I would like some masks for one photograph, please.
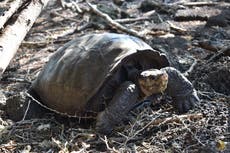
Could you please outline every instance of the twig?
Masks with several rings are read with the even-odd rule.
[[[72,4],[75,8],[78,13],[83,13],[83,12],[79,6],[78,6],[77,2],[72,1],[71,4],[72,2]]]
[[[0,149],[7,148],[17,147],[21,146],[32,145],[38,145],[41,143],[39,142],[31,142],[29,143],[23,143],[9,144],[4,144],[0,145]]]
[[[197,6],[195,7],[210,6],[222,6],[226,7],[230,6],[230,5],[227,1],[225,2],[212,2],[208,1],[210,2],[206,1],[208,2],[184,2],[180,3],[182,2],[175,3],[175,5],[181,5],[190,7]]]
[[[171,22],[169,21],[166,22],[169,24],[170,28],[180,33],[180,34],[184,34],[188,31],[187,30],[177,26]]]
[[[46,41],[48,40],[44,41],[35,41],[37,42],[33,41],[24,41],[22,42],[22,46],[27,47],[38,47],[38,48],[40,47],[44,47],[50,45],[48,44],[62,43],[69,42],[67,41],[71,40],[71,38],[67,38],[65,39],[61,39],[51,40],[53,41],[50,40]]]
[[[139,37],[143,39],[145,39],[145,37],[138,32],[132,29],[129,29],[120,24],[112,19],[108,14],[103,13],[96,8],[96,6],[93,6],[91,3],[87,2],[86,2],[89,6],[92,11],[93,12],[101,17],[107,22],[108,22],[109,25],[118,29],[129,34]]]
[[[103,138],[99,138],[106,144],[107,149],[110,151],[117,153],[119,153],[119,151],[117,151],[114,147],[112,148],[109,146],[107,136],[104,136],[104,140]]]
[[[77,2],[73,1],[69,2],[67,2],[64,0],[59,0],[62,7],[63,8],[69,8],[74,11],[77,11],[77,13],[82,13],[83,12],[79,6],[78,6]]]
[[[186,2],[188,3],[184,2],[186,3],[182,3],[182,5],[187,6],[213,6],[218,4],[219,3],[211,2]]]
[[[145,139],[144,138],[144,136],[140,135],[141,136],[136,136],[131,138],[127,138],[129,137],[121,133],[117,133],[122,136],[124,137],[110,137],[111,142],[116,143],[120,145],[124,145],[122,146],[128,145],[124,143],[135,142]]]
[[[188,70],[183,73],[184,76],[188,76],[194,69],[194,68],[197,64],[197,60],[195,58],[193,63]]]
[[[189,132],[197,141],[200,145],[205,146],[205,144],[201,142],[201,140],[197,137],[196,133],[195,135],[194,133],[187,125],[187,123],[186,125],[183,121],[182,123],[183,125],[188,132],[189,130]]]
[[[125,134],[119,133],[117,133],[125,138],[125,142],[121,145],[126,146],[129,141],[130,143],[130,140],[133,140],[139,137],[136,136],[143,131],[152,124],[151,123],[151,122],[148,123],[143,127],[139,130],[135,130],[134,127],[137,125],[135,124],[139,124],[136,122],[143,122],[137,119],[135,123],[131,125],[130,130],[130,131],[127,136]],[[159,117],[161,116],[161,114],[162,110],[160,110],[155,113],[159,114],[153,118],[155,119],[151,119],[154,120]]]
[[[129,23],[139,21],[147,20],[151,20],[151,18],[149,17],[145,17],[144,15],[144,17],[130,18],[118,19],[114,20],[115,22],[122,23]]]
[[[161,16],[157,13],[157,16],[160,21],[160,23],[163,23],[164,21]]]
[[[146,30],[145,34],[147,35],[156,36],[164,36],[168,33],[165,31],[150,31]]]
[[[213,61],[218,58],[219,58],[225,54],[226,53],[227,55],[227,52],[230,52],[230,46],[226,46],[228,47],[225,47],[218,51],[217,54],[215,54],[206,62],[209,63]]]
[[[135,132],[134,136],[138,134],[144,130],[151,125],[152,125],[152,122],[158,120],[156,119],[162,115],[160,113],[159,115],[155,117],[152,121],[147,124],[142,128],[139,130]]]
[[[213,91],[212,92],[204,91],[198,91],[199,94],[203,96],[205,96],[209,98],[209,100],[213,100],[213,97],[217,98],[220,97],[230,98],[230,96],[226,95],[225,94]],[[212,97],[210,97],[211,94]]]
[[[162,124],[166,124],[175,122],[178,123],[182,123],[182,120],[188,119],[191,120],[196,120],[201,119],[203,118],[203,114],[202,113],[198,113],[196,114],[191,114],[179,115],[175,116],[162,119],[153,120],[149,125],[154,126]]]
[[[66,16],[61,14],[56,11],[51,12],[52,14],[53,15],[58,16],[64,19],[67,19],[74,22],[78,22],[80,20],[75,19],[72,17],[70,17],[66,18]]]
[[[150,10],[152,11],[149,11],[143,14],[144,17],[149,17],[156,13],[156,11],[154,10]]]
[[[24,78],[14,78],[7,77],[7,78],[3,80],[5,81],[10,81],[15,82],[28,83],[32,83],[30,81]]]
[[[26,110],[23,116],[22,121],[24,121],[28,112],[29,108],[30,108],[31,100],[29,100],[27,106]]]

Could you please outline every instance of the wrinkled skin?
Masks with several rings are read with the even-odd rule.
[[[174,106],[178,111],[180,113],[185,113],[189,111],[190,109],[194,108],[194,106],[198,104],[200,100],[195,89],[193,87],[191,82],[177,70],[175,68],[169,67],[168,67],[160,69],[167,72],[169,80],[168,79],[168,84],[165,92],[173,98]]]
[[[120,87],[116,91],[114,96],[106,109],[99,114],[97,118],[96,130],[100,133],[105,134],[110,134],[115,126],[120,123],[130,110],[136,106],[139,97],[142,90],[142,96],[151,96],[145,94],[140,87],[142,85],[133,83],[138,81],[127,81],[122,83]],[[145,79],[150,78],[154,76],[153,78],[159,82],[159,79],[163,82],[165,82],[165,73],[168,75],[167,80],[167,87],[165,91],[161,91],[162,83],[153,86],[154,90],[152,94],[156,94],[161,92],[165,92],[173,98],[174,106],[178,111],[180,113],[186,113],[196,105],[199,103],[199,99],[197,95],[196,91],[193,87],[190,81],[185,77],[177,70],[171,67],[167,67],[161,69],[157,71],[153,70],[151,76],[151,70],[147,70],[149,74],[145,78],[138,76],[134,77],[134,78]],[[129,75],[132,76],[129,80],[133,80],[133,75]],[[136,74],[133,70],[131,74]],[[146,74],[142,72],[141,74]],[[159,71],[163,73],[159,73]],[[155,78],[158,76],[159,78]]]
[[[100,133],[106,134],[110,134],[112,131],[115,125],[119,124],[125,116],[132,108],[136,103],[137,99],[139,95],[139,90],[136,85],[129,81],[126,81],[117,89],[116,93],[113,98],[110,104],[109,105],[103,112],[99,113],[98,118],[97,116],[96,130]]]

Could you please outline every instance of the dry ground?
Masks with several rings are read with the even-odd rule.
[[[230,51],[223,48],[229,47],[230,41],[230,21],[229,16],[225,16],[221,21],[225,21],[218,26],[214,25],[220,21],[208,20],[208,27],[206,24],[208,19],[224,10],[229,9],[229,3],[224,1],[197,5],[199,3],[188,3],[191,1],[167,1],[168,3],[160,1],[151,1],[127,0],[123,2],[120,0],[114,0],[118,5],[114,4],[112,0],[106,1],[92,1],[93,4],[97,4],[101,11],[108,14],[112,19],[133,30],[140,31],[146,42],[156,49],[167,54],[170,58],[171,63],[181,71],[185,73],[198,91],[201,102],[200,106],[183,115],[178,115],[171,105],[171,97],[163,96],[158,103],[149,107],[136,108],[131,114],[133,118],[131,122],[119,126],[111,136],[104,136],[96,134],[94,127],[94,122],[84,121],[80,124],[77,119],[51,115],[46,118],[30,120],[13,121],[15,116],[10,116],[5,113],[4,107],[0,107],[0,152],[80,152],[165,152],[169,153],[194,152],[200,153],[213,152],[230,152],[230,127],[229,122],[230,114]],[[127,33],[111,25],[100,17],[89,11],[89,6],[83,1],[74,1],[77,3],[71,3],[68,0],[64,1],[51,2],[38,19],[22,44],[18,52],[1,79],[1,91],[6,98],[8,103],[13,102],[23,102],[25,99],[24,94],[30,85],[50,56],[54,52],[66,42],[76,37],[90,33],[110,32]],[[140,20],[122,22],[115,19],[122,19],[124,18],[132,18]],[[225,28],[220,26],[226,24]]]

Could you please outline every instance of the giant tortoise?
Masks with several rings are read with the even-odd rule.
[[[36,97],[41,105],[52,110],[69,116],[84,117],[95,117],[97,121],[95,126],[99,133],[109,134],[117,124],[126,116],[129,111],[137,105],[141,100],[164,92],[173,98],[174,105],[181,114],[193,108],[195,104],[199,102],[196,91],[193,87],[189,80],[173,67],[169,67],[169,62],[166,56],[155,50],[141,40],[135,37],[122,34],[107,33],[101,34],[91,34],[79,37],[67,43],[54,53],[33,83],[29,92]]]

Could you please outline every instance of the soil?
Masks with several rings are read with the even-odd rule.
[[[65,43],[76,37],[91,33],[112,32],[125,33],[110,25],[105,20],[89,11],[87,3],[83,1],[56,1],[51,1],[37,20],[20,47],[16,55],[4,73],[0,83],[0,152],[6,153],[13,152],[58,152],[62,153],[73,152],[169,152],[180,153],[184,152],[195,153],[215,152],[230,153],[230,50],[226,49],[221,55],[220,51],[230,46],[230,25],[228,13],[230,5],[229,1],[209,1],[205,4],[191,1],[169,1],[129,0],[89,1],[99,7],[101,11],[108,14],[113,20],[127,18],[149,17],[148,19],[124,23],[120,23],[129,29],[133,29],[140,32],[146,32],[145,41],[154,48],[167,55],[171,64],[187,76],[196,89],[201,100],[200,105],[183,116],[178,114],[172,106],[172,99],[165,95],[159,98],[157,103],[137,108],[129,114],[130,119],[116,128],[112,135],[105,136],[95,133],[95,120],[80,120],[76,118],[70,118],[51,113],[46,117],[28,120],[22,120],[24,110],[20,109],[21,104],[26,101],[26,92],[37,75],[52,54]],[[206,14],[200,15],[203,7]],[[9,112],[7,105],[13,106]],[[81,13],[76,6],[80,7]]]

